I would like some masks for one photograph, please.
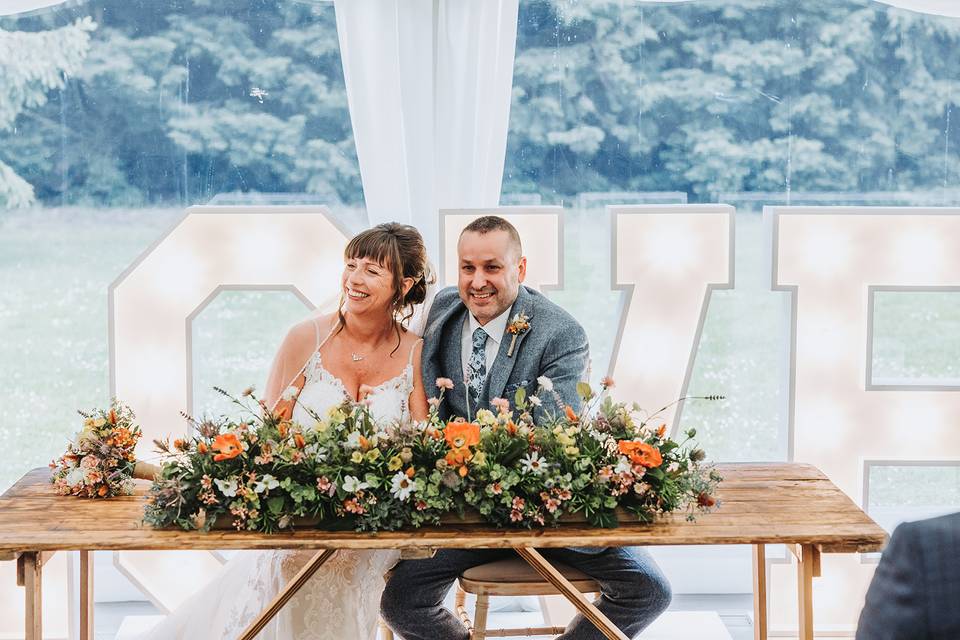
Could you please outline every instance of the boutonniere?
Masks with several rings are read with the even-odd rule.
[[[522,312],[517,314],[512,318],[507,327],[507,331],[513,335],[507,353],[507,357],[512,357],[517,338],[530,329],[529,317]]]

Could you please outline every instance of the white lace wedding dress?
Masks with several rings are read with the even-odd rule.
[[[310,579],[256,638],[260,640],[372,640],[376,635],[380,595],[384,587],[384,575],[400,558],[396,550],[339,550]],[[316,552],[312,551],[242,551],[233,557],[216,578],[138,640],[235,640]],[[323,367],[319,346],[304,368],[305,382],[293,414],[294,420],[307,424],[312,421],[305,408],[309,407],[321,414],[349,397],[343,382]],[[409,396],[413,388],[412,350],[411,359],[401,374],[375,387],[367,397],[373,414],[379,422],[386,423],[409,419]]]

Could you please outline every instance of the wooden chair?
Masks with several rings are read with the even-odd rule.
[[[548,627],[510,628],[488,630],[486,626],[489,608],[489,596],[543,596],[560,594],[555,587],[544,579],[524,559],[513,557],[473,567],[460,574],[455,601],[456,612],[470,633],[472,640],[481,640],[494,637],[557,635],[564,631],[565,627],[552,626]],[[582,593],[600,593],[600,587],[595,581],[582,572],[561,563],[553,563],[554,567],[558,570]],[[473,621],[465,608],[466,593],[473,593],[477,597]],[[381,618],[380,623],[380,640],[395,640],[393,633]]]
[[[455,600],[456,612],[470,632],[473,640],[481,640],[494,637],[558,635],[564,631],[564,627],[549,627],[486,629],[490,596],[543,596],[560,594],[555,587],[544,579],[523,559],[517,557],[504,559],[470,568],[461,574]],[[561,563],[553,563],[554,567],[559,571],[582,593],[600,593],[599,584],[582,572]],[[465,603],[466,593],[473,593],[477,597],[473,622],[466,610]]]

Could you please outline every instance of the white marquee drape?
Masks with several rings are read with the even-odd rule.
[[[508,126],[519,0],[404,0],[396,3],[379,0],[337,0],[335,7],[347,93],[370,224],[393,220],[410,223],[422,230],[432,257],[437,259],[438,208],[497,206],[499,200]]]

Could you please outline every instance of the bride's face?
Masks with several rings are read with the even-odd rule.
[[[381,311],[385,313],[392,309],[395,297],[393,273],[386,266],[368,258],[348,258],[345,263],[342,279],[342,289],[345,300],[343,310],[356,314]]]

